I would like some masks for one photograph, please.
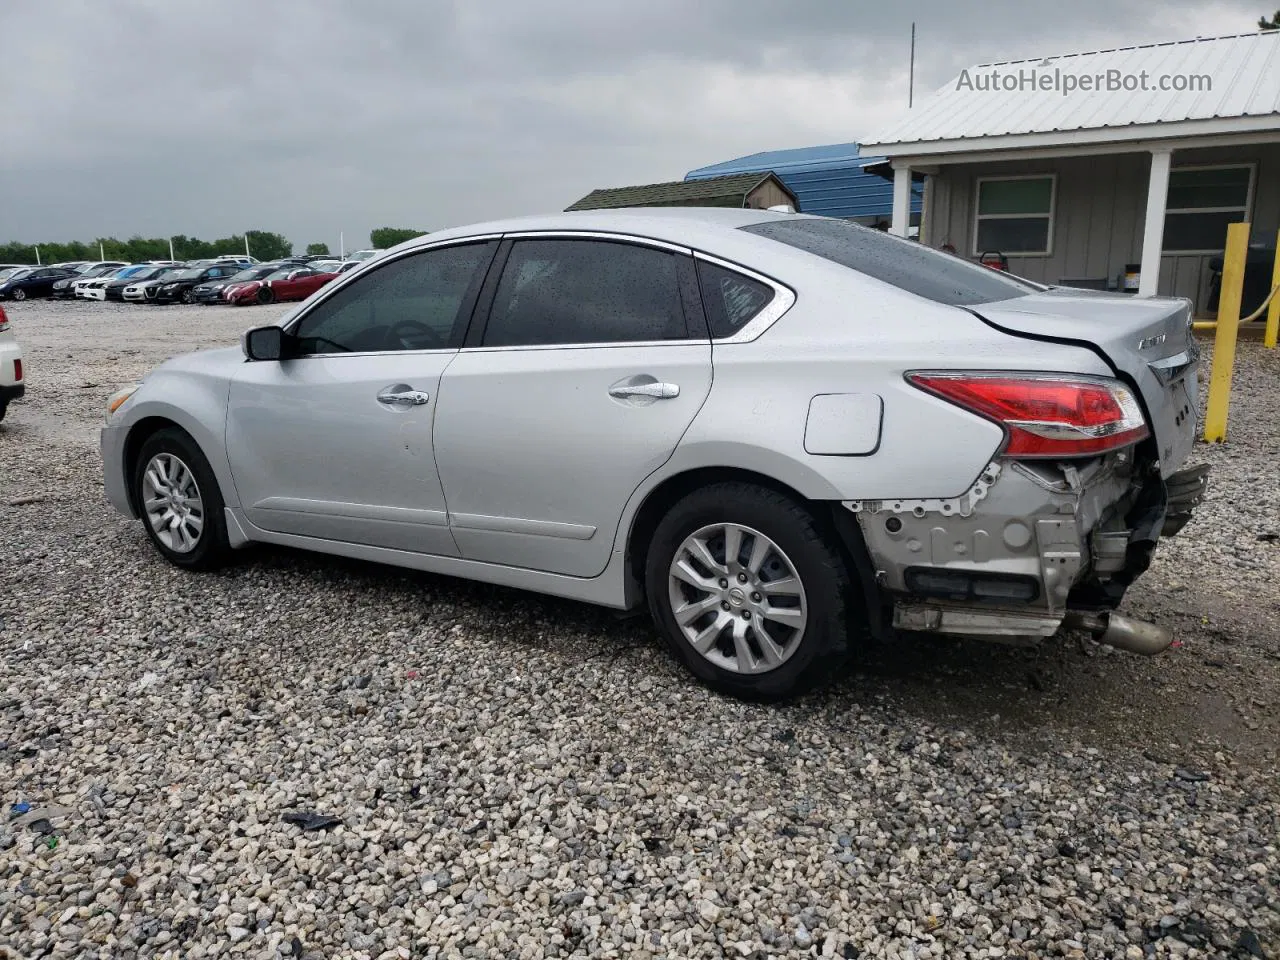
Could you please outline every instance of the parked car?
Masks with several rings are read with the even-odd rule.
[[[1160,539],[1181,529],[1205,490],[1207,467],[1183,469],[1196,435],[1197,354],[1188,301],[1049,288],[842,220],[767,211],[700,209],[566,213],[443,231],[401,245],[242,339],[241,349],[206,350],[171,360],[116,396],[101,436],[107,497],[124,514],[140,518],[157,551],[181,568],[213,568],[246,542],[285,544],[633,609],[646,603],[674,655],[702,681],[736,696],[782,698],[830,678],[862,637],[925,633],[1036,643],[1069,622],[1124,650],[1155,654],[1172,642],[1167,630],[1113,614],[1130,583],[1144,572]]]
[[[158,267],[153,270],[136,275],[126,280],[113,282],[107,286],[109,293],[112,287],[123,284],[122,293],[123,299],[130,302],[140,302],[154,300],[163,285],[190,268],[184,263],[170,266]]]
[[[377,257],[386,251],[382,249],[364,249],[355,251],[347,256],[347,259],[359,262]]]
[[[73,280],[72,289],[76,298],[102,301],[106,299],[105,289],[107,284],[119,280],[127,280],[153,268],[154,264],[143,263],[125,266],[113,272],[109,272],[93,278],[82,278]]]
[[[73,285],[78,280],[95,279],[117,271],[127,265],[122,262],[108,261],[88,264],[75,273],[58,280],[54,283],[51,296],[55,298],[73,298],[75,294]]]
[[[226,301],[234,305],[262,304],[303,300],[334,279],[337,274],[317,272],[306,267],[286,266],[262,279],[229,286],[225,292]]]
[[[193,288],[192,293],[193,302],[202,303],[225,303],[224,292],[230,287],[240,284],[263,279],[280,269],[281,265],[275,262],[251,265],[227,278],[219,278],[202,283]]]
[[[103,287],[105,299],[116,301],[145,299],[135,291],[135,296],[126,297],[126,290],[136,287],[170,273],[176,270],[185,269],[185,265],[151,265],[127,277],[108,281]]]
[[[239,266],[234,263],[214,263],[203,267],[193,267],[166,278],[164,283],[158,287],[155,298],[149,298],[149,302],[158,304],[175,302],[192,303],[194,299],[193,291],[195,287],[208,281],[229,278],[239,271]]]
[[[0,306],[0,420],[4,419],[9,403],[22,397],[25,391],[25,378],[22,353],[4,309]]]
[[[9,299],[21,301],[32,298],[48,297],[52,294],[54,283],[59,280],[74,275],[73,271],[58,267],[29,267],[12,271],[0,284],[0,300]]]

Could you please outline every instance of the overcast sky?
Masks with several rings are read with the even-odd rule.
[[[434,229],[507,215],[559,210],[595,187],[679,179],[691,168],[762,150],[857,140],[906,111],[909,23],[917,21],[916,102],[973,63],[1253,30],[1259,15],[1280,1],[1112,0],[875,3],[856,0],[510,0],[0,0],[0,240],[38,241],[183,234],[210,238],[250,229],[278,230],[300,247],[322,239],[335,248],[344,230],[348,249],[367,245],[370,227],[389,225]]]

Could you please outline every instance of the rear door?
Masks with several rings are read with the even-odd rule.
[[[509,238],[492,271],[482,303],[491,305],[443,376],[435,423],[435,448],[455,539],[464,558],[582,577],[598,576],[608,564],[622,510],[640,483],[669,458],[708,394],[711,383],[711,346],[696,297],[690,252],[650,241],[565,234],[538,234]]]

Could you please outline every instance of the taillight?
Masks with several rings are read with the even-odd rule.
[[[2,306],[0,306],[0,332],[3,332],[9,329],[9,322],[6,314]]]
[[[1002,425],[1008,434],[1004,454],[1015,457],[1070,457],[1096,454],[1130,445],[1148,436],[1148,429],[1138,400],[1125,385],[1110,379],[1032,374],[955,372],[916,372],[907,374],[909,383]]]
[[[14,377],[15,383],[23,381],[23,367],[21,359],[14,359],[13,363],[14,367]]]

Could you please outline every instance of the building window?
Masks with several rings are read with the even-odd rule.
[[[1164,229],[1163,252],[1189,254],[1222,252],[1224,246],[1228,224],[1247,220],[1253,192],[1254,167],[1250,165],[1175,168],[1170,172]]]
[[[1056,177],[1052,175],[998,178],[977,178],[977,211],[975,220],[973,252],[975,256],[988,252],[1029,255],[1047,255],[1051,253]]]

